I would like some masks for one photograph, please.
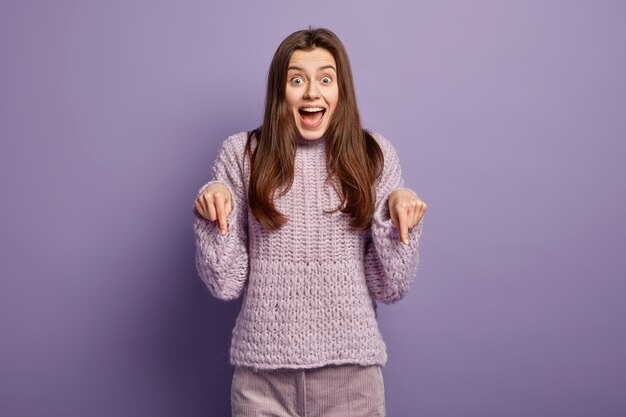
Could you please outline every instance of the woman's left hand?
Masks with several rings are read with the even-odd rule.
[[[408,235],[408,230],[418,224],[426,212],[427,206],[413,191],[405,188],[395,189],[389,196],[388,203],[389,212],[391,220],[395,226],[400,230],[400,240],[407,245],[409,244]]]

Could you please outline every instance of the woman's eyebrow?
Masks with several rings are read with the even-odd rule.
[[[318,70],[333,69],[336,73],[336,69],[331,65],[328,65],[320,67],[319,66]],[[293,70],[300,71],[304,72],[305,70],[303,68],[295,66],[291,66],[287,68],[289,69],[287,70]]]

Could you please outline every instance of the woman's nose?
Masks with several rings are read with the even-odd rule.
[[[319,93],[318,86],[314,83],[309,83],[306,90],[305,91],[305,98],[313,99],[319,97]]]

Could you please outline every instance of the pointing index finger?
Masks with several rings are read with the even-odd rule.
[[[217,214],[217,219],[221,234],[224,235],[227,233],[227,220],[225,210],[225,203],[223,195],[220,193],[216,193],[215,198],[215,206]]]
[[[406,208],[401,204],[398,209],[398,219],[400,235],[401,240],[405,245],[409,245],[408,234],[408,224],[407,212]]]

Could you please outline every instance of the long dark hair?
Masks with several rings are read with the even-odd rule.
[[[287,218],[276,209],[273,199],[275,191],[282,187],[281,195],[285,194],[293,183],[296,140],[299,134],[293,116],[287,105],[285,97],[289,62],[294,50],[310,50],[317,47],[328,50],[336,61],[339,92],[338,103],[327,130],[324,134],[328,178],[340,197],[340,206],[336,209],[351,216],[351,226],[360,229],[366,229],[370,223],[375,204],[374,182],[382,174],[383,154],[378,144],[371,134],[361,127],[350,65],[346,50],[337,36],[328,29],[320,28],[297,31],[286,38],[278,47],[273,57],[268,75],[264,117],[262,126],[249,133],[245,152],[250,159],[250,182],[248,192],[248,200],[251,211],[259,223],[268,230],[276,230],[287,222]],[[257,139],[257,146],[252,150],[252,137]]]

